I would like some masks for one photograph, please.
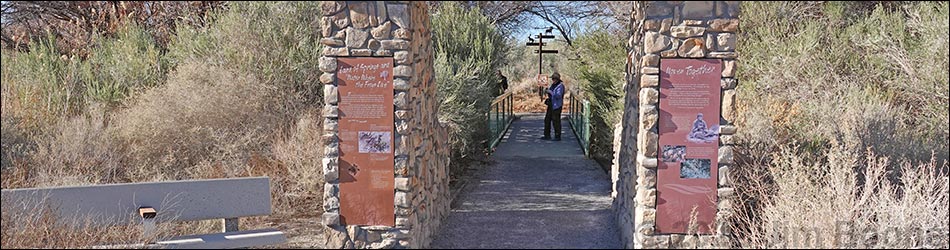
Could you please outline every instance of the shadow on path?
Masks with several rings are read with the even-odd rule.
[[[611,185],[609,176],[594,161],[585,158],[566,120],[562,120],[562,141],[549,141],[539,139],[543,132],[543,115],[525,115],[514,123],[493,156],[496,163],[488,167],[478,180],[473,180],[472,187],[459,195],[457,205],[443,224],[440,232],[431,244],[431,248],[621,248],[621,242],[611,206]]]

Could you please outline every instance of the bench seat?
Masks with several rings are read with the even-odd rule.
[[[158,248],[181,249],[210,249],[237,248],[257,246],[279,244],[287,242],[285,234],[277,229],[259,229],[257,230],[251,230],[232,232],[211,234],[182,236],[157,242]]]

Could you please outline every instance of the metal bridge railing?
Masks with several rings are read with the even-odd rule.
[[[578,142],[583,150],[586,157],[589,157],[590,135],[590,102],[586,100],[581,96],[577,95],[571,90],[569,101],[570,101],[569,118],[569,122],[574,133],[578,140]]]
[[[503,137],[514,118],[513,115],[513,97],[510,91],[495,98],[491,103],[487,119],[491,136],[491,140],[490,149],[493,151]]]

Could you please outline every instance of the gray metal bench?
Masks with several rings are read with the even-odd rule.
[[[238,231],[239,217],[259,216],[271,214],[271,197],[268,177],[238,178],[97,185],[93,186],[19,189],[2,190],[2,209],[29,209],[41,203],[52,211],[54,215],[66,221],[77,221],[80,217],[85,221],[92,221],[97,226],[127,225],[131,223],[141,223],[147,235],[154,229],[155,224],[165,222],[222,219],[222,233],[184,236],[141,245],[147,247],[170,248],[237,248],[286,243],[285,233],[275,229],[266,229]]]

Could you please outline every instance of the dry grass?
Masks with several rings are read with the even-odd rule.
[[[252,76],[240,75],[229,69],[200,63],[185,63],[169,76],[169,81],[164,86],[152,89],[142,95],[136,103],[116,115],[115,124],[117,138],[128,146],[132,167],[149,172],[134,175],[134,181],[146,181],[166,179],[177,179],[189,176],[208,178],[217,176],[228,177],[242,174],[244,162],[254,153],[264,151],[270,136],[281,123],[273,112],[268,111],[267,89]],[[208,171],[216,167],[221,171]]]
[[[757,166],[765,171],[747,170],[741,171],[739,183],[743,187],[740,196],[747,206],[755,206],[755,209],[740,209],[736,231],[741,246],[759,248],[947,248],[949,212],[946,204],[950,203],[950,181],[946,178],[947,164],[939,164],[934,161],[916,166],[909,163],[893,163],[886,157],[879,157],[870,150],[864,155],[855,155],[853,150],[844,145],[836,145],[823,156],[827,159],[827,163],[817,163],[790,148],[784,148],[773,156],[772,166]]]
[[[318,218],[323,196],[322,149],[322,85],[317,83],[319,72],[314,62],[319,56],[319,9],[316,3],[287,2],[230,3],[228,10],[216,15],[215,22],[203,28],[182,27],[176,39],[157,60],[171,62],[167,73],[127,94],[111,95],[107,106],[92,92],[71,89],[84,84],[76,74],[95,78],[109,75],[94,71],[79,71],[86,62],[60,57],[47,47],[37,47],[34,53],[3,52],[2,119],[2,188],[16,188],[255,176],[270,176],[274,215],[242,219],[242,228],[272,227],[282,218]],[[128,234],[105,237],[88,236],[135,231],[128,227],[102,228],[86,226],[66,230],[55,226],[55,218],[47,218],[28,225],[7,217],[8,208],[4,206],[3,247],[84,247],[93,244],[140,241]],[[181,234],[208,233],[217,223],[213,221],[172,223],[167,231]],[[121,59],[138,58],[130,50],[102,48],[104,62],[124,62],[109,57]],[[114,63],[109,66],[126,73],[133,65]],[[51,243],[44,238],[61,240],[68,243]],[[114,46],[122,43],[104,42]]]
[[[854,248],[947,248],[950,194],[948,185],[947,74],[947,42],[948,4],[936,2],[863,4],[839,2],[744,2],[739,50],[742,65],[739,69],[739,129],[734,179],[740,201],[736,208],[735,246],[751,248],[793,247]]]
[[[29,160],[24,162],[13,170],[30,172],[28,178],[5,178],[5,182],[10,181],[20,181],[21,183],[10,183],[3,188],[30,187],[48,187],[105,183],[127,179],[129,169],[123,165],[124,154],[122,145],[116,144],[102,111],[92,107],[88,113],[72,118],[65,118],[55,125],[49,135],[33,137],[36,144],[35,151],[31,152]],[[34,166],[24,169],[23,165]]]
[[[15,203],[4,203],[0,233],[3,239],[0,247],[5,248],[86,248],[93,247],[116,248],[149,248],[145,245],[179,236],[199,234],[216,233],[221,228],[220,220],[190,221],[174,221],[157,224],[148,232],[135,214],[134,217],[125,219],[95,216],[70,218],[58,216],[56,211],[60,209],[50,205],[44,197],[35,197]],[[176,216],[167,211],[158,216]],[[174,204],[167,204],[162,207],[173,208]],[[126,222],[104,222],[113,219]]]
[[[0,227],[0,234],[3,238],[1,246],[5,249],[12,248],[83,248],[93,246],[114,244],[118,245],[129,244],[138,244],[168,237],[160,235],[145,236],[139,225],[132,224],[112,227],[104,227],[96,226],[94,221],[88,220],[66,223],[46,209],[33,210],[28,213],[18,213],[8,212],[9,208],[4,208],[2,215],[3,222]],[[172,230],[158,230],[162,232],[169,232]]]
[[[323,202],[323,189],[325,181],[322,169],[322,159],[323,147],[318,145],[323,145],[322,128],[322,119],[320,110],[313,110],[300,116],[295,126],[286,136],[282,136],[272,147],[272,151],[275,161],[281,163],[287,172],[280,175],[271,175],[276,185],[273,189],[277,203],[282,205],[276,208],[278,213],[295,213],[305,216],[319,216]]]

